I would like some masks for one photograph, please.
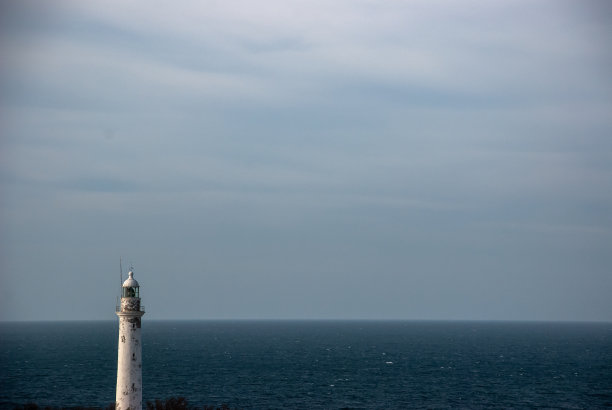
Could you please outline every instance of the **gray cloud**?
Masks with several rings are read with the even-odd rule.
[[[1,319],[111,318],[119,254],[135,263],[151,318],[332,318],[611,320],[609,303],[612,230],[612,175],[610,53],[604,45],[611,32],[600,3],[539,2],[464,3],[456,7],[442,2],[266,2],[255,7],[249,2],[159,4],[61,1],[41,7],[31,2],[9,2],[4,7],[0,52],[2,160],[0,164]],[[29,289],[28,304],[20,296],[20,289]],[[193,285],[179,288],[173,284],[182,280]]]

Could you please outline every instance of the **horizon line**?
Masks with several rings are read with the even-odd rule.
[[[381,318],[194,318],[189,319],[173,318],[166,319],[150,319],[145,322],[470,322],[489,323],[493,322],[516,323],[587,323],[612,324],[612,320],[576,319],[571,320],[567,319],[435,319]],[[46,323],[69,322],[108,322],[115,321],[116,317],[112,319],[44,319],[0,320],[0,324],[9,323]]]

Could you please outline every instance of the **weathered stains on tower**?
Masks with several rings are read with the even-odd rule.
[[[142,410],[142,367],[141,342],[141,318],[144,314],[144,306],[140,304],[139,284],[133,277],[133,271],[131,270],[128,278],[122,285],[121,304],[115,309],[119,319],[118,368],[117,373],[116,404],[116,410]]]

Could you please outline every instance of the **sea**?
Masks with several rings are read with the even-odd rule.
[[[432,409],[547,408],[592,409],[612,407],[612,323],[387,321],[143,321],[143,402],[184,396],[192,406],[227,406],[242,409]],[[57,407],[95,406],[105,407],[114,402],[116,377],[118,326],[116,321],[92,321],[88,322],[0,322],[0,409],[10,409],[29,403]]]

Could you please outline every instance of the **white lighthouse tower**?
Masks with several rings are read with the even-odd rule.
[[[116,313],[119,319],[118,365],[117,370],[116,403],[116,410],[142,410],[142,366],[141,343],[141,318],[144,314],[144,306],[140,304],[139,284],[133,277],[133,270],[130,268],[129,278],[123,282],[120,305],[116,309]]]

